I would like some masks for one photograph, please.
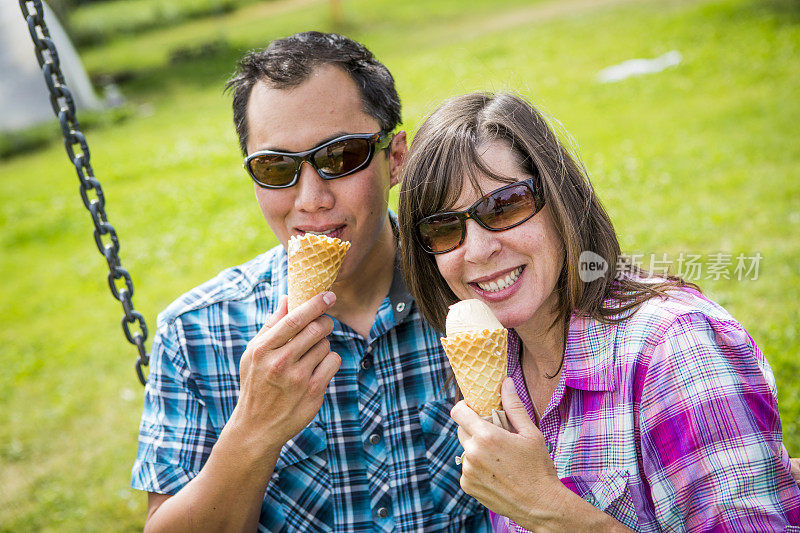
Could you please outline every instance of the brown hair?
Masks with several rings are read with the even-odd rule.
[[[674,276],[648,281],[649,273],[634,266],[621,255],[619,242],[609,217],[594,192],[585,170],[559,141],[540,113],[523,99],[511,94],[472,93],[448,100],[427,118],[414,137],[401,185],[399,208],[399,224],[404,272],[408,286],[423,314],[436,330],[443,331],[448,306],[458,300],[439,272],[434,257],[423,250],[416,240],[416,223],[422,218],[453,207],[468,179],[478,192],[478,173],[503,181],[515,181],[520,177],[498,176],[485,166],[478,155],[478,147],[496,140],[505,141],[516,155],[526,173],[538,177],[543,194],[563,246],[564,262],[555,289],[558,295],[557,315],[552,325],[567,323],[573,313],[583,314],[607,323],[621,321],[632,310],[651,297],[667,297],[667,290],[685,286],[697,287]],[[579,274],[579,257],[584,250],[594,252],[610,265],[603,277],[590,282],[581,281]]]

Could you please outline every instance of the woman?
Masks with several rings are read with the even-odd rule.
[[[509,376],[503,384],[502,401],[516,435],[484,421],[462,401],[451,410],[464,449],[461,486],[491,510],[496,531],[660,530],[800,531],[800,492],[790,476],[788,456],[783,446],[772,371],[751,337],[726,311],[703,296],[696,287],[674,277],[656,278],[624,262],[613,226],[584,174],[535,109],[514,95],[469,94],[446,102],[427,119],[414,138],[401,189],[399,216],[404,266],[409,287],[423,313],[442,332],[448,306],[460,299],[477,298],[486,303],[509,332]],[[589,258],[604,276],[588,269]]]

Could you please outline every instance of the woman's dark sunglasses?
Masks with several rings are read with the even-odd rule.
[[[438,213],[422,219],[416,224],[418,241],[425,251],[432,254],[440,254],[448,252],[458,247],[464,242],[466,230],[466,219],[472,219],[487,230],[500,231],[512,228],[530,219],[544,207],[544,197],[540,189],[537,178],[532,178],[508,185],[494,190],[481,198],[466,210]]]
[[[376,152],[388,147],[393,137],[389,132],[383,131],[373,134],[351,134],[342,136],[323,143],[307,151],[301,152],[285,152],[266,150],[255,152],[245,158],[244,165],[252,179],[261,187],[275,189],[291,187],[297,183],[303,162],[307,162],[314,168],[321,178],[328,180],[343,177],[354,173],[368,166]]]

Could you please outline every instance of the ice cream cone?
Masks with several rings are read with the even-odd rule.
[[[507,374],[507,330],[503,328],[460,332],[441,339],[442,344],[447,355],[459,386],[468,405],[482,417],[491,417],[494,410],[502,410],[500,391],[502,383]]]
[[[326,236],[307,233],[302,236],[294,236],[290,238],[287,249],[288,253],[288,306],[289,312],[317,294],[327,290],[332,286],[337,276],[345,255],[350,247],[350,242]]]

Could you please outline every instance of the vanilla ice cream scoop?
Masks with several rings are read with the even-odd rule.
[[[507,374],[507,362],[508,332],[497,319],[485,303],[476,299],[468,299],[451,305],[446,320],[446,337],[441,339],[442,345],[447,356],[459,387],[468,405],[479,415],[508,430],[510,426],[502,410],[501,385]]]
[[[466,299],[458,302],[450,306],[445,325],[446,332],[446,336],[449,337],[462,332],[501,329],[503,327],[486,304],[480,300],[476,299]]]

